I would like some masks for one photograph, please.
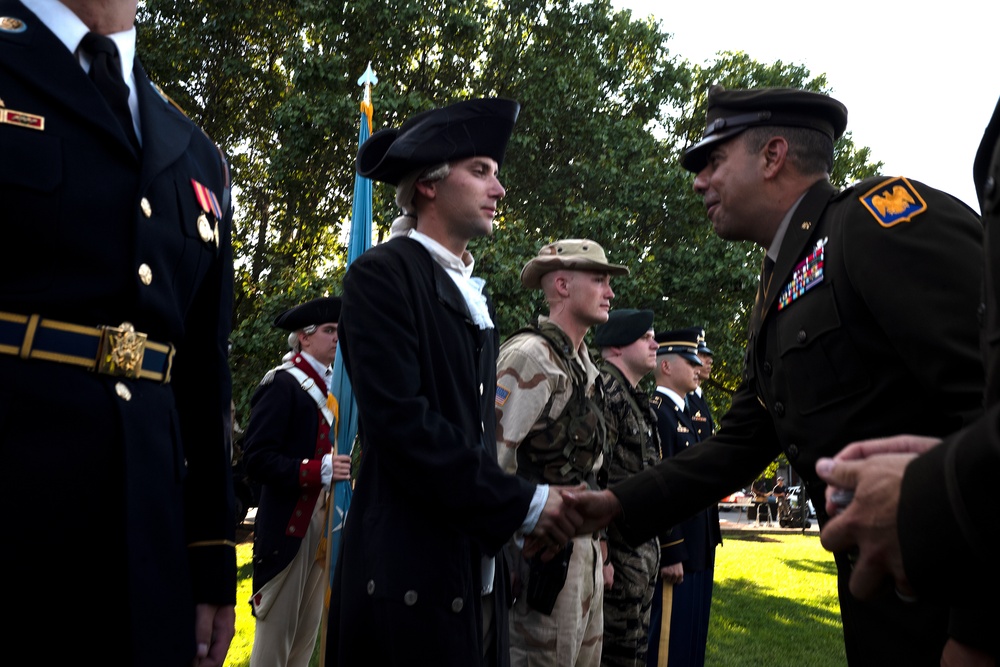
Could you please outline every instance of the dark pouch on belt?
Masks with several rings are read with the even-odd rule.
[[[559,594],[565,585],[574,542],[570,541],[557,555],[547,562],[541,560],[540,554],[536,554],[529,562],[529,573],[527,587],[527,603],[535,610],[546,615],[550,615]]]

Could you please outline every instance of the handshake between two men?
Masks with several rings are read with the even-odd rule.
[[[525,537],[522,553],[527,559],[539,553],[543,561],[548,561],[561,551],[574,536],[592,533],[607,526],[621,514],[621,506],[616,496],[608,490],[592,491],[584,483],[577,486],[550,486],[548,498],[534,530]]]

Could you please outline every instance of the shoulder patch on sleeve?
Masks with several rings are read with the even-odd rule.
[[[510,390],[504,387],[498,383],[496,390],[495,403],[498,407],[503,406],[510,394]]]
[[[888,228],[900,223],[908,221],[927,210],[928,206],[912,184],[905,177],[896,177],[884,181],[859,197],[860,201],[882,227]]]

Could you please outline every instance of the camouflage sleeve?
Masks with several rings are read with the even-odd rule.
[[[517,336],[501,347],[497,365],[497,385],[495,406],[496,410],[498,459],[501,466],[508,473],[517,473],[516,449],[537,423],[544,418],[543,412],[553,394],[561,391],[566,383],[566,377],[550,358],[548,344],[538,336]]]

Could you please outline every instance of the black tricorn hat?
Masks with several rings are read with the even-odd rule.
[[[767,88],[740,90],[726,90],[722,85],[714,85],[708,93],[706,127],[702,140],[686,149],[681,159],[681,166],[690,172],[700,172],[707,164],[708,156],[715,145],[732,138],[750,127],[763,126],[785,126],[809,128],[822,132],[835,141],[844,133],[847,123],[847,109],[842,103],[827,95],[799,89],[787,88]]]
[[[308,326],[340,321],[341,299],[337,297],[320,297],[296,306],[285,311],[277,316],[274,321],[274,326],[290,331],[296,331]]]
[[[698,334],[701,330],[697,328],[688,328],[679,330],[659,332],[655,334],[655,339],[659,345],[657,351],[657,355],[672,353],[676,354],[699,366],[703,364],[697,355],[698,347]]]
[[[595,346],[600,347],[614,346],[619,347],[630,345],[646,334],[653,326],[654,315],[653,310],[617,309],[610,312],[608,320],[595,328]]]
[[[419,113],[409,119],[398,129],[383,129],[371,135],[361,146],[357,155],[356,166],[358,174],[374,180],[396,185],[409,174],[418,169],[475,156],[487,156],[502,164],[508,142],[520,109],[519,102],[500,98],[484,98],[459,102],[448,106]]]

